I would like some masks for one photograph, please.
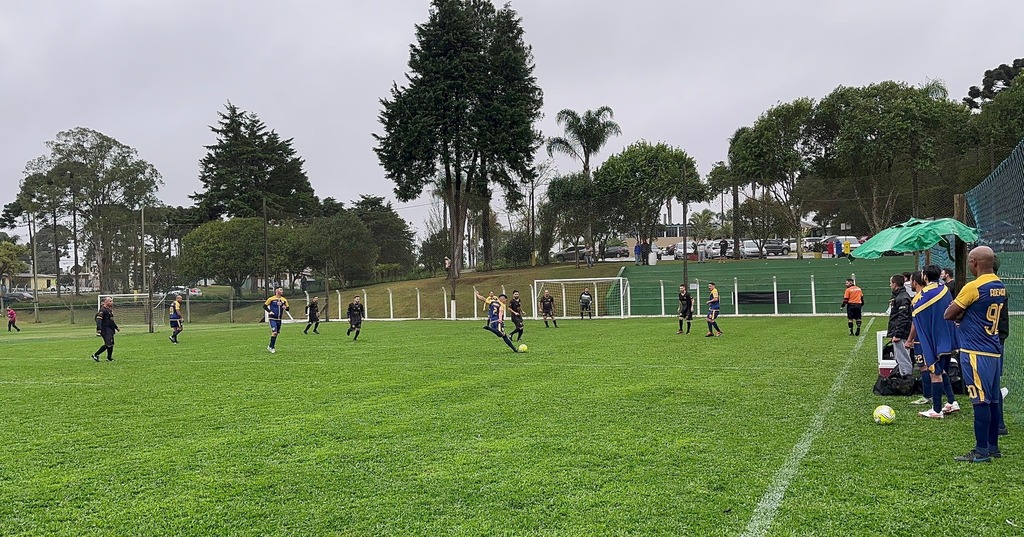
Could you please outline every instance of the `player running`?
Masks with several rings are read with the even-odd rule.
[[[281,329],[284,314],[289,310],[288,300],[283,296],[283,289],[279,287],[275,289],[275,295],[268,298],[265,302],[264,309],[269,315],[268,319],[271,331],[271,337],[267,350],[271,353],[276,353],[276,341]]]
[[[365,317],[365,306],[360,302],[360,298],[357,294],[353,299],[353,302],[348,305],[347,316],[351,327],[347,330],[346,335],[351,335],[354,331],[353,341],[357,341],[361,330],[361,324]]]
[[[707,302],[708,308],[708,313],[706,319],[708,327],[708,332],[704,337],[720,337],[723,333],[720,329],[717,323],[717,319],[720,313],[720,298],[719,293],[714,282],[709,282],[708,286],[710,298]]]
[[[177,336],[183,331],[183,319],[181,313],[182,296],[177,293],[169,308],[169,321],[173,332],[169,339],[174,345],[178,344]]]
[[[539,301],[541,308],[542,317],[546,328],[549,328],[548,321],[549,319],[557,329],[557,321],[554,315],[554,297],[550,295],[550,290],[545,289],[542,296]]]
[[[319,312],[318,297],[313,297],[310,302],[306,307],[307,321],[307,325],[302,333],[307,334],[311,326],[313,329],[313,333],[319,335],[318,328],[320,323],[319,318]]]
[[[517,328],[509,334],[509,338],[518,333],[516,340],[517,342],[521,341],[524,330],[524,325],[522,308],[520,300],[520,294],[518,290],[514,290],[511,299],[508,304],[508,311],[510,312],[512,321]]]

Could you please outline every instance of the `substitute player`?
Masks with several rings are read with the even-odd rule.
[[[285,314],[289,309],[288,301],[283,295],[283,289],[279,287],[275,289],[275,295],[270,297],[265,301],[264,310],[269,314],[268,319],[271,331],[271,338],[267,350],[271,353],[276,353],[276,340],[281,330],[283,318]]]
[[[690,333],[691,324],[693,316],[693,296],[689,293],[686,285],[680,285],[678,298],[679,302],[678,315],[679,329],[676,334],[683,334],[683,323],[686,322],[686,334]]]
[[[919,273],[914,273],[915,285],[921,289],[912,300],[912,328],[904,347],[908,349],[913,348],[915,340],[920,344],[924,362],[930,382],[931,392],[924,395],[931,398],[933,408],[918,413],[921,417],[941,419],[945,415],[960,411],[959,405],[956,401],[948,373],[953,352],[956,347],[954,322],[944,320],[944,314],[953,298],[947,287],[939,280],[940,270],[936,265],[928,265]],[[947,404],[943,407],[942,400],[943,393],[947,398]],[[922,370],[922,388],[926,383]]]
[[[514,290],[511,299],[508,304],[508,310],[512,320],[516,328],[513,332],[509,334],[509,339],[514,335],[518,334],[516,341],[521,341],[522,336],[524,333],[524,323],[523,318],[524,316],[521,308],[520,295],[519,290]]]
[[[518,353],[518,349],[514,345],[509,336],[504,333],[504,321],[507,297],[505,294],[499,294],[496,301],[491,301],[487,307],[487,319],[488,323],[485,328],[493,333],[504,341],[513,351]]]
[[[181,312],[182,297],[180,294],[176,294],[174,299],[169,308],[169,319],[172,330],[172,335],[168,338],[174,345],[178,344],[177,336],[183,331],[183,318]]]
[[[720,298],[719,293],[714,282],[709,282],[708,286],[710,298],[707,302],[708,308],[708,313],[706,319],[708,327],[708,332],[705,337],[720,337],[723,333],[720,329],[717,323],[717,319],[720,313]]]
[[[968,254],[968,269],[977,278],[966,284],[945,311],[944,319],[959,322],[956,332],[956,339],[959,346],[959,359],[968,394],[974,407],[974,428],[976,445],[971,451],[953,459],[963,462],[978,463],[1001,457],[998,442],[999,425],[1002,421],[1002,395],[1000,389],[1000,381],[1002,370],[1003,346],[999,339],[999,320],[1001,312],[1006,307],[1007,295],[1005,286],[993,270],[994,252],[988,246],[978,246]]]
[[[847,278],[845,283],[846,287],[843,300],[840,309],[846,309],[849,331],[849,336],[860,336],[862,321],[862,310],[864,303],[864,298],[863,291],[857,286],[852,278]],[[856,323],[856,334],[854,331],[854,323]]]
[[[357,341],[361,330],[361,324],[365,317],[365,306],[360,302],[360,298],[357,294],[353,299],[353,302],[348,305],[347,316],[351,327],[347,330],[346,335],[351,335],[354,331],[353,341]]]
[[[545,289],[542,296],[539,301],[541,308],[542,318],[547,329],[549,327],[548,322],[549,318],[557,329],[557,321],[554,314],[554,297],[550,295],[550,290]]]

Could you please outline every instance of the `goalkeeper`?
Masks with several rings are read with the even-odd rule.
[[[588,315],[591,320],[593,317],[593,313],[591,309],[591,305],[593,300],[593,297],[589,291],[589,288],[585,287],[579,298],[580,302],[580,315],[581,321],[584,317],[584,313],[585,311]]]

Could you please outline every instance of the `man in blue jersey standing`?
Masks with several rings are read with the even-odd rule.
[[[948,372],[955,347],[955,324],[942,318],[953,299],[949,290],[939,279],[941,270],[936,265],[928,265],[919,273],[914,274],[920,290],[912,300],[912,317],[913,323],[905,348],[912,348],[915,340],[920,343],[924,361],[930,380],[930,393],[932,408],[918,413],[921,417],[940,419],[949,414],[960,411],[959,405],[955,398]],[[943,406],[941,401],[944,393],[948,402]]]
[[[954,459],[962,462],[983,463],[1001,457],[998,442],[999,425],[1002,420],[1002,395],[1000,389],[1003,347],[999,338],[999,319],[1007,300],[1006,288],[993,270],[995,259],[993,250],[986,246],[979,246],[969,252],[967,264],[970,271],[976,278],[964,286],[946,310],[944,316],[946,320],[957,321],[956,337],[959,348],[959,358],[968,394],[974,407],[974,429],[976,445],[971,451]]]

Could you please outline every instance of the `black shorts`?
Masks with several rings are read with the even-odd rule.
[[[847,304],[847,316],[848,320],[862,320],[862,305],[858,304]]]
[[[511,319],[516,328],[519,329],[523,328],[524,324],[523,318],[521,316],[517,316],[513,315]]]
[[[115,330],[113,329],[106,328],[101,330],[101,336],[103,340],[105,346],[110,347],[114,347],[114,340]]]
[[[591,307],[590,303],[581,303],[580,307],[581,311],[590,311]]]
[[[362,319],[351,319],[350,317],[349,321],[352,328],[361,328],[361,325]]]
[[[680,311],[678,315],[679,320],[692,320],[693,317],[692,308],[685,311]]]
[[[308,322],[313,323],[320,322],[318,315],[312,315],[308,317]]]
[[[542,317],[548,318],[546,317],[554,318],[554,315],[553,310],[543,310],[542,313]]]

